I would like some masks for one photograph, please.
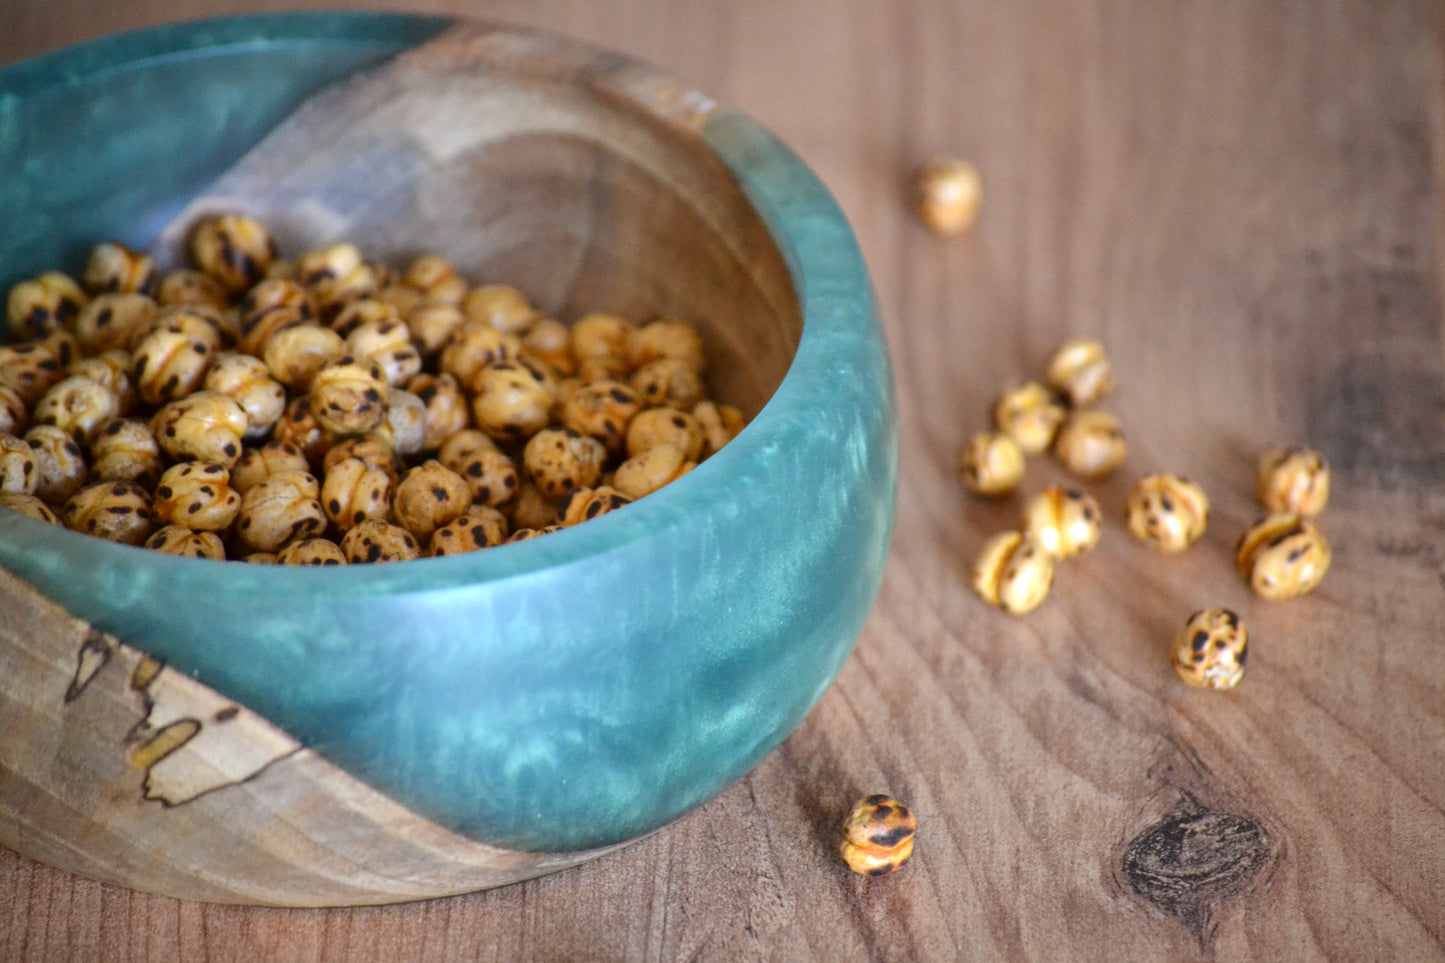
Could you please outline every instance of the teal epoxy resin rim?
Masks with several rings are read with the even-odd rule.
[[[175,558],[62,530],[12,513],[0,513],[0,563],[76,614],[254,709],[351,773],[435,821],[486,843],[534,851],[578,851],[639,836],[705,800],[752,767],[801,721],[850,653],[877,592],[891,531],[898,457],[892,382],[884,340],[864,262],[845,218],[817,177],[774,137],[742,114],[724,109],[709,114],[701,137],[733,176],[772,234],[792,277],[804,321],[796,356],[774,396],[735,441],[665,490],[578,528],[469,555],[349,569],[278,568]],[[46,75],[63,85],[144,60],[166,60],[165,44],[194,59],[212,48],[303,39],[372,42],[393,29],[420,43],[451,21],[375,14],[250,16],[138,31],[0,70],[0,91],[38,92]]]

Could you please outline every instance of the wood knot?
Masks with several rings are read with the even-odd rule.
[[[1271,857],[1271,843],[1261,826],[1249,817],[1210,811],[1173,812],[1131,840],[1123,856],[1122,870],[1133,892],[1196,928],[1208,915],[1209,907],[1244,890]]]

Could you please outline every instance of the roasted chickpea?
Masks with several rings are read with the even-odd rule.
[[[614,359],[619,368],[611,374],[624,374],[630,366],[628,345],[630,333],[635,329],[635,325],[626,319],[616,315],[601,313],[590,313],[581,318],[571,327],[569,344],[572,355],[579,364],[590,359]]]
[[[1053,441],[1067,413],[1049,390],[1037,382],[1030,381],[1006,391],[997,401],[994,408],[994,421],[998,430],[1010,436],[1026,455],[1036,455],[1045,451]]]
[[[313,537],[325,529],[326,518],[319,500],[319,486],[315,477],[304,471],[288,471],[275,474],[247,489],[244,494],[236,526],[237,533],[244,545],[253,551],[276,552],[290,542]]]
[[[695,405],[692,411],[693,416],[704,433],[705,442],[703,452],[705,456],[710,456],[720,450],[745,427],[746,421],[740,410],[731,405],[717,404],[708,400],[702,400]]]
[[[385,519],[389,515],[393,482],[387,471],[367,465],[362,459],[353,457],[341,460],[328,467],[321,488],[321,503],[326,514],[339,531],[344,532],[368,518]]]
[[[514,530],[521,528],[542,529],[559,524],[560,518],[557,503],[548,499],[534,483],[523,479],[519,484],[516,496],[505,508]]]
[[[34,405],[62,378],[69,361],[60,355],[58,345],[42,341],[30,341],[19,344],[0,344],[0,386],[9,387],[24,408]]]
[[[71,529],[109,540],[138,546],[144,544],[156,525],[150,496],[141,486],[132,482],[107,481],[93,484],[80,489],[66,501],[60,515],[65,525]]]
[[[29,413],[26,404],[17,391],[7,385],[0,383],[0,433],[18,435],[24,431],[29,421]]]
[[[329,566],[347,564],[347,558],[340,546],[326,538],[314,537],[296,541],[282,548],[277,554],[277,563],[283,565]]]
[[[149,332],[138,344],[133,355],[133,369],[138,394],[149,405],[160,405],[189,395],[200,389],[214,357],[219,337],[212,326],[209,339],[195,330],[188,331],[183,329],[196,326],[162,324]]]
[[[444,303],[459,304],[468,291],[468,284],[450,261],[437,254],[424,254],[412,261],[402,276],[402,283],[422,294],[424,298]]]
[[[631,500],[614,488],[603,485],[596,488],[579,488],[571,490],[559,505],[560,523],[563,527],[570,527],[592,519],[630,504]]]
[[[839,853],[846,865],[857,874],[876,877],[888,874],[900,868],[912,855],[918,820],[907,806],[884,794],[873,794],[857,802],[843,822]]]
[[[240,293],[260,281],[276,256],[276,245],[270,233],[258,220],[239,214],[224,214],[199,221],[188,238],[190,255],[197,268],[213,278],[230,293]]]
[[[122,350],[113,350],[97,356],[78,358],[67,367],[65,373],[66,377],[84,377],[104,386],[114,394],[121,412],[130,412],[140,399],[130,376],[131,356]]]
[[[1099,341],[1087,338],[1072,338],[1059,347],[1052,356],[1047,367],[1046,382],[1075,408],[1091,404],[1110,394],[1115,389],[1115,374],[1113,366]]]
[[[1098,544],[1102,530],[1102,513],[1096,500],[1088,493],[1075,489],[1065,489],[1059,486],[1048,486],[1027,504],[1024,514],[1024,530],[1047,552],[1057,558],[1070,558],[1090,551]]]
[[[16,512],[38,520],[57,525],[63,524],[54,512],[44,501],[33,495],[0,489],[0,508]]]
[[[471,415],[467,397],[454,377],[446,374],[434,375],[423,373],[411,378],[406,389],[422,401],[426,411],[423,450],[435,451],[449,438],[470,426]]]
[[[240,406],[246,416],[248,426],[242,437],[249,442],[265,436],[284,413],[286,402],[285,388],[270,375],[269,369],[263,361],[253,356],[236,352],[227,352],[217,356],[209,369],[203,382],[203,388],[228,396]]]
[[[1214,608],[1193,613],[1177,634],[1171,647],[1171,661],[1177,673],[1184,682],[1193,687],[1217,690],[1233,689],[1242,678],[1247,655],[1248,631],[1238,615],[1228,609]]]
[[[297,281],[279,278],[268,278],[260,281],[246,292],[238,306],[243,334],[254,328],[263,314],[277,308],[289,308],[300,321],[311,320],[317,315],[315,303],[306,288]]]
[[[1314,450],[1290,447],[1271,450],[1261,457],[1258,468],[1256,491],[1259,502],[1268,511],[1274,513],[1294,513],[1308,517],[1318,515],[1327,504],[1330,492],[1330,472],[1322,457]]]
[[[192,461],[175,464],[162,473],[155,494],[154,508],[156,519],[162,524],[180,524],[192,530],[218,532],[227,530],[235,520],[241,508],[242,495],[230,486],[230,473],[223,464]]]
[[[275,379],[294,391],[305,391],[320,370],[335,363],[346,354],[346,345],[340,335],[330,329],[314,323],[304,323],[286,327],[272,335],[263,346],[262,358]]]
[[[1260,597],[1271,600],[1289,599],[1310,592],[1320,584],[1330,565],[1332,556],[1328,542],[1312,521],[1294,513],[1268,515],[1248,530],[1238,546],[1236,561],[1241,574]]]
[[[523,452],[523,468],[527,475],[548,498],[558,501],[574,488],[591,487],[599,478],[607,456],[606,447],[596,439],[566,427],[549,427],[535,433],[528,441]]]
[[[38,478],[38,469],[32,447],[22,439],[6,433],[0,433],[0,491],[33,495]]]
[[[89,299],[76,281],[62,272],[50,271],[15,285],[8,295],[6,311],[6,326],[12,339],[21,341],[42,336],[71,326]]]
[[[1025,473],[1026,463],[1023,450],[1011,436],[999,431],[986,431],[975,435],[959,454],[959,471],[965,486],[974,493],[988,497],[999,497],[1009,494],[1021,483]]]
[[[247,415],[233,399],[218,392],[203,390],[166,404],[152,419],[152,429],[163,450],[173,458],[216,462],[229,467],[235,463],[242,451],[242,438],[248,427]]]
[[[159,284],[159,272],[153,257],[116,242],[105,242],[93,247],[81,280],[82,285],[93,294],[114,293],[137,293],[153,296]]]
[[[673,444],[681,450],[686,461],[696,461],[701,455],[704,438],[701,425],[689,414],[669,407],[645,409],[631,419],[627,427],[626,448],[629,457],[635,457],[655,445],[666,442]]]
[[[310,394],[295,397],[291,400],[272,431],[272,440],[292,444],[302,452],[310,464],[318,464],[336,440],[336,435],[322,425],[313,408]]]
[[[245,353],[260,358],[264,356],[266,345],[281,332],[293,327],[316,323],[308,309],[288,304],[283,304],[250,314],[242,314],[240,321],[237,347]]]
[[[630,499],[634,500],[659,489],[695,467],[695,463],[685,459],[681,450],[671,443],[663,442],[648,449],[618,466],[612,478],[612,485]]]
[[[373,325],[379,328],[387,328],[389,333],[390,326],[402,325],[403,335],[400,340],[405,343],[407,339],[401,311],[393,305],[376,297],[362,297],[347,303],[339,309],[330,324],[331,328],[344,338],[349,338],[354,331],[364,325]],[[364,352],[349,349],[350,353],[364,356]],[[388,344],[395,340],[388,335]]]
[[[476,430],[465,430],[456,433],[442,445],[438,455],[440,461],[463,478],[470,488],[474,504],[500,507],[510,502],[516,495],[519,483],[518,472],[512,459],[496,447],[489,437]]]
[[[157,482],[163,470],[163,460],[160,446],[149,424],[142,419],[116,418],[106,423],[89,443],[91,477],[97,480],[117,480],[132,481],[149,488]]]
[[[505,516],[495,508],[474,505],[467,512],[437,529],[432,536],[430,543],[430,555],[434,557],[459,554],[483,549],[504,543],[507,539],[509,530]]]
[[[22,439],[31,447],[36,466],[36,479],[34,494],[51,505],[59,505],[65,502],[91,479],[81,448],[71,435],[56,426],[36,424],[26,432]]]
[[[1120,423],[1116,417],[1104,411],[1090,409],[1073,412],[1060,428],[1054,444],[1054,453],[1062,465],[1071,472],[1084,478],[1104,478],[1121,466],[1127,455],[1127,444]]]
[[[301,449],[290,443],[273,439],[258,448],[246,448],[230,471],[230,485],[244,496],[252,488],[271,477],[287,472],[309,472],[309,462]]]
[[[562,425],[595,438],[602,442],[610,452],[623,448],[629,423],[642,409],[643,405],[636,392],[626,384],[611,379],[583,384],[570,393],[560,405],[559,419]]]
[[[181,524],[168,524],[153,533],[143,544],[146,548],[184,557],[203,558],[222,560],[226,557],[224,545],[220,537],[211,531],[195,531]]]
[[[566,326],[554,318],[538,317],[521,336],[521,357],[544,366],[556,375],[565,377],[575,374],[577,365],[570,351],[570,332]]]
[[[374,518],[364,520],[348,530],[342,538],[340,545],[349,563],[375,563],[411,560],[420,557],[420,547],[412,534],[400,526]]]
[[[398,455],[404,458],[410,458],[420,455],[424,449],[426,434],[426,406],[415,394],[392,386],[386,393],[387,420],[374,434],[387,440]]]
[[[701,335],[691,323],[678,318],[663,317],[627,331],[627,358],[631,367],[637,369],[661,358],[671,358],[683,363],[701,378],[706,369],[706,350]]]
[[[1210,504],[1202,488],[1195,483],[1177,475],[1160,474],[1142,478],[1132,490],[1126,504],[1127,522],[1130,532],[1139,540],[1161,551],[1172,553],[1181,552],[1199,540],[1205,532]]]
[[[975,166],[964,161],[949,157],[936,157],[926,162],[915,175],[914,188],[914,204],[918,215],[925,225],[936,234],[949,236],[963,234],[975,223],[981,207],[982,191],[981,175]]]
[[[33,413],[33,423],[53,425],[60,428],[83,443],[90,441],[101,428],[121,412],[119,400],[111,389],[84,376],[70,376],[55,384],[38,402]]]
[[[539,314],[522,292],[512,286],[501,284],[487,284],[468,291],[461,300],[461,307],[469,324],[483,324],[499,330],[516,334],[525,330]]]
[[[630,384],[643,404],[653,407],[671,407],[681,410],[690,410],[703,399],[703,388],[701,380],[691,365],[683,359],[672,357],[662,357],[641,366],[631,375]]]
[[[399,478],[403,466],[393,446],[388,442],[374,436],[357,437],[353,436],[340,441],[326,452],[322,461],[324,472],[328,472],[339,462],[352,458],[360,459],[369,469],[376,469],[385,473],[394,485]]]
[[[422,368],[421,355],[410,340],[410,332],[401,320],[385,322],[370,321],[359,324],[346,336],[346,351],[352,356],[376,361],[382,368],[389,384],[398,386],[407,384]]]
[[[136,293],[120,293],[98,295],[82,309],[76,321],[74,334],[80,348],[84,353],[92,355],[115,349],[131,350],[148,331],[158,312],[158,305],[149,297]]]
[[[345,354],[319,370],[312,379],[310,409],[322,427],[338,434],[362,434],[373,430],[385,423],[387,410],[387,383],[385,373],[377,362]]]
[[[549,425],[551,410],[556,398],[556,387],[541,370],[520,361],[500,361],[489,365],[480,371],[473,382],[472,413],[476,426],[499,442],[520,443]]]
[[[428,544],[435,530],[466,512],[471,503],[470,490],[463,478],[433,459],[409,470],[395,490],[392,507],[394,518],[416,537],[421,544]]]
[[[424,355],[430,358],[439,353],[455,331],[463,326],[465,315],[457,304],[439,300],[427,299],[416,304],[405,313],[405,320],[415,342]]]
[[[162,306],[197,305],[223,310],[229,307],[230,299],[227,291],[216,279],[200,271],[191,269],[177,269],[162,276],[156,296],[157,303]]]
[[[1054,557],[1030,535],[1006,531],[987,542],[973,570],[972,584],[978,595],[986,601],[1016,615],[1023,615],[1035,609],[1048,596],[1054,573]]]
[[[365,261],[359,249],[353,244],[342,242],[305,252],[295,260],[296,277],[310,292],[322,316],[329,317],[347,302],[373,294],[383,286],[374,266]]]
[[[440,370],[455,377],[460,385],[474,393],[477,389],[476,379],[487,367],[497,362],[516,359],[522,346],[516,336],[485,324],[467,323],[454,329],[441,349],[439,360]]]

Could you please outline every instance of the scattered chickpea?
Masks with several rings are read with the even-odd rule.
[[[1249,529],[1238,544],[1236,559],[1240,573],[1260,597],[1271,600],[1283,600],[1309,593],[1320,584],[1331,563],[1331,550],[1324,536],[1311,520],[1294,513],[1278,513],[1267,516]]]
[[[1115,371],[1102,346],[1098,341],[1086,338],[1072,338],[1059,347],[1051,357],[1046,370],[1046,380],[1050,387],[1066,399],[1071,406],[1077,408],[1095,403],[1112,392],[1116,384]]]
[[[1067,414],[1066,410],[1049,389],[1037,382],[1029,381],[1008,390],[997,401],[994,408],[994,421],[997,429],[1011,437],[1026,455],[1036,455],[1048,450]]]
[[[1274,513],[1294,513],[1308,517],[1318,515],[1327,504],[1330,493],[1330,471],[1319,453],[1310,449],[1290,447],[1270,450],[1261,457],[1258,467],[1256,492],[1259,502],[1268,511]]]
[[[1188,479],[1172,474],[1156,474],[1141,479],[1131,491],[1126,504],[1128,530],[1139,540],[1163,552],[1174,553],[1182,552],[1200,539],[1206,530],[1210,503],[1202,488]]]
[[[1193,687],[1217,690],[1233,689],[1242,678],[1247,655],[1248,631],[1239,616],[1228,609],[1214,608],[1193,613],[1176,635],[1171,648],[1171,661],[1177,673],[1184,682]]]
[[[977,594],[986,601],[1016,615],[1024,615],[1036,608],[1049,595],[1054,573],[1054,557],[1031,535],[1010,531],[995,536],[986,543],[973,569],[972,584]]]
[[[1011,436],[999,431],[987,431],[975,435],[959,454],[959,470],[965,486],[974,493],[988,497],[998,497],[1009,494],[1019,485],[1025,474],[1026,463],[1023,450]]]
[[[1048,486],[1026,505],[1024,513],[1024,530],[1048,553],[1059,559],[1074,557],[1092,550],[1098,543],[1102,530],[1102,513],[1096,500],[1089,494],[1077,489],[1065,489],[1059,486]]]
[[[1113,414],[1099,410],[1087,409],[1073,412],[1061,425],[1054,442],[1054,453],[1062,465],[1071,473],[1087,478],[1103,478],[1111,474],[1122,465],[1127,455],[1127,445],[1120,422]]]
[[[886,875],[898,870],[913,855],[917,818],[908,807],[888,795],[879,793],[868,796],[857,802],[842,823],[842,838],[838,851],[846,865],[855,873],[874,877]]]
[[[983,186],[980,173],[975,166],[964,161],[948,157],[939,157],[926,162],[915,177],[915,205],[918,214],[926,226],[939,235],[958,235],[964,233],[976,222],[981,206]]]

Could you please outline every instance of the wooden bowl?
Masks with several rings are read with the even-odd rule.
[[[24,230],[0,232],[0,283],[58,266],[77,271],[90,244],[113,238],[166,252],[197,212],[220,206],[256,214],[272,226],[285,251],[343,238],[392,263],[425,250],[447,254],[471,280],[514,283],[559,318],[599,309],[643,317],[665,312],[696,320],[712,352],[712,391],[753,418],[736,440],[683,478],[628,507],[554,535],[462,556],[341,569],[298,569],[181,559],[84,536],[3,511],[0,522],[0,842],[61,868],[157,893],[214,901],[320,906],[397,901],[487,888],[573,864],[662,826],[743,775],[799,723],[848,655],[876,595],[892,520],[897,454],[890,374],[865,268],[846,222],[817,178],[759,125],[640,63],[537,33],[373,13],[234,18],[147,30],[61,51],[0,71],[0,88],[12,92],[0,138],[0,183],[0,216]]]

